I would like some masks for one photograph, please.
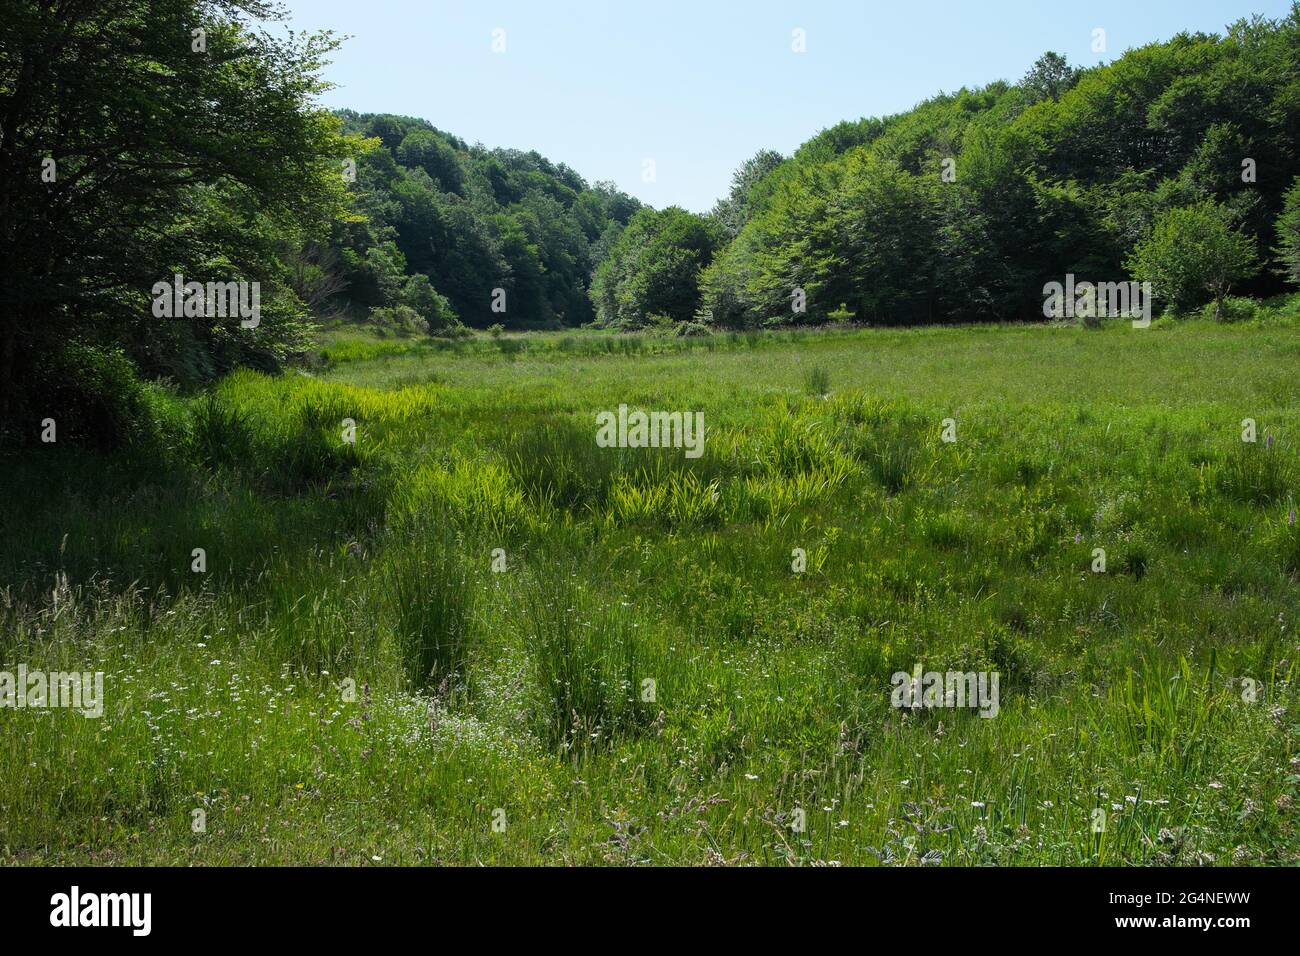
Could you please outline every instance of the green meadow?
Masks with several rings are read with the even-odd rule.
[[[152,435],[132,452],[105,457],[57,443],[0,458],[0,670],[104,672],[103,717],[57,708],[0,709],[0,864],[1270,865],[1298,863],[1300,532],[1299,328],[1293,303],[1250,323],[1158,322],[1151,329],[1012,326],[666,336],[579,332],[448,339],[381,337],[340,326],[324,334],[301,369],[276,377],[240,370],[198,396],[148,390]],[[619,408],[703,413],[705,449],[598,447],[595,415]],[[891,706],[891,675],[915,670],[998,673],[998,711]]]

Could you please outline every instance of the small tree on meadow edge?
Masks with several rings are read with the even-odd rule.
[[[1193,205],[1169,210],[1158,217],[1148,238],[1138,244],[1125,264],[1134,279],[1151,282],[1155,294],[1181,310],[1195,307],[1210,299],[1215,302],[1215,319],[1221,319],[1223,301],[1234,284],[1258,273],[1259,264],[1254,242],[1231,226],[1226,210],[1211,200]]]
[[[1300,285],[1300,177],[1296,178],[1285,199],[1284,209],[1277,222],[1277,232],[1279,243],[1274,251],[1278,258],[1281,273],[1291,284]]]

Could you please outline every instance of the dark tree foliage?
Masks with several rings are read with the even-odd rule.
[[[87,387],[121,379],[120,349],[147,371],[194,382],[240,363],[272,368],[292,348],[305,309],[293,290],[285,250],[299,250],[345,210],[340,160],[348,151],[337,119],[311,105],[321,86],[317,73],[335,42],[327,35],[277,40],[249,25],[274,13],[257,0],[92,0],[58,3],[17,0],[0,16],[0,257],[6,274],[0,289],[0,423],[29,441],[41,417],[73,416],[72,408],[114,402],[113,395],[70,397],[69,369],[87,371]],[[186,281],[261,282],[261,324],[244,329],[238,317],[157,318],[151,308],[151,288],[181,272]],[[111,445],[119,436],[99,433],[94,440]]]

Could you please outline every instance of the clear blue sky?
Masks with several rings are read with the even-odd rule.
[[[326,106],[418,116],[472,143],[528,149],[569,165],[589,181],[611,180],[646,203],[705,211],[727,190],[733,170],[761,147],[788,153],[819,130],[842,120],[900,112],[938,92],[1020,78],[1044,50],[1056,50],[1082,66],[1115,59],[1126,49],[1186,31],[1220,32],[1227,23],[1256,12],[1274,18],[1288,13],[1291,0],[776,0],[514,0],[285,0],[293,29],[332,29],[349,37],[325,76],[338,86],[323,100]],[[1094,28],[1106,30],[1106,53],[1092,52]],[[792,52],[792,30],[805,30],[806,53]],[[493,30],[505,30],[505,53],[493,53]],[[656,181],[643,181],[643,159],[654,159]]]

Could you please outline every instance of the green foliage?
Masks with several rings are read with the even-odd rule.
[[[491,310],[495,289],[506,291],[506,324],[515,329],[584,324],[593,317],[588,291],[594,266],[603,256],[613,230],[627,222],[640,203],[605,182],[589,186],[567,166],[552,163],[536,153],[473,147],[417,118],[359,113],[344,110],[339,114],[348,133],[371,138],[378,148],[361,157],[352,199],[361,222],[340,224],[332,238],[345,271],[352,302],[373,307],[398,304],[410,279],[423,275],[447,304],[433,309],[406,301],[426,318],[433,332],[454,327],[449,315],[481,328],[502,318]]]
[[[426,330],[435,334],[454,330],[459,327],[460,323],[447,298],[436,292],[433,288],[427,276],[423,274],[416,274],[408,278],[402,294],[403,304],[416,312],[424,322]]]
[[[637,328],[649,323],[655,315],[663,315],[676,322],[688,322],[695,316],[700,304],[699,273],[710,262],[719,243],[719,227],[710,220],[674,206],[661,211],[644,209],[635,214],[610,248],[607,258],[599,265],[591,286],[591,296],[599,323],[607,327]]]
[[[1070,67],[1065,57],[1057,53],[1049,51],[1039,58],[1031,69],[1022,80],[1020,85],[1031,102],[1038,102],[1045,99],[1057,100],[1078,81],[1080,69]]]
[[[694,337],[702,337],[712,335],[712,330],[708,323],[695,320],[676,324],[673,331],[676,336],[687,338]]]
[[[999,83],[935,97],[900,115],[840,124],[819,134],[763,176],[751,176],[761,156],[740,170],[735,191],[716,211],[735,233],[701,278],[704,304],[718,325],[738,327],[854,319],[875,324],[912,324],[989,319],[1040,320],[1044,285],[1074,272],[1082,282],[1124,282],[1129,264],[1181,286],[1170,293],[1184,309],[1224,296],[1231,287],[1248,294],[1281,291],[1272,277],[1258,277],[1246,247],[1271,246],[1276,228],[1286,257],[1284,190],[1300,170],[1294,143],[1300,107],[1288,78],[1300,67],[1300,13],[1277,20],[1242,20],[1221,37],[1186,34],[1127,53],[1114,62],[1082,71],[1056,53],[1045,53],[1018,84]],[[1229,235],[1203,217],[1184,226],[1210,229],[1191,251],[1166,242],[1173,210],[1213,203],[1237,228]],[[1193,256],[1215,265],[1199,289],[1191,278]],[[796,288],[807,292],[807,311],[790,308]]]
[[[1295,498],[1294,303],[1276,302],[1261,321],[1231,326],[1191,318],[1164,335],[1040,326],[773,332],[688,339],[581,331],[518,337],[528,348],[509,359],[485,336],[467,343],[378,341],[310,377],[235,373],[202,398],[167,401],[187,414],[190,443],[146,472],[123,471],[119,458],[59,446],[10,455],[1,471],[0,625],[12,658],[46,670],[104,670],[104,720],[57,709],[0,710],[0,766],[27,769],[0,776],[0,853],[8,863],[273,863],[336,862],[440,863],[794,863],[996,865],[1286,864],[1300,849],[1291,814],[1297,666],[1289,630],[1300,558]],[[677,449],[601,449],[589,411],[665,395],[706,415],[705,456],[688,462]],[[923,668],[1001,673],[999,715],[892,709],[891,676]],[[824,367],[836,390],[826,401],[804,394],[807,369]],[[201,799],[214,838],[195,844],[188,813]],[[1258,409],[1260,442],[1240,442],[1241,409]],[[809,810],[800,841],[784,835],[794,806]],[[958,443],[940,443],[939,422],[958,417]],[[357,445],[339,440],[342,418],[358,421]],[[190,571],[192,548],[207,548],[207,573]],[[1106,573],[1090,571],[1095,547],[1108,552]],[[1089,827],[1096,806],[1108,810],[1104,834]],[[490,830],[494,807],[506,809],[507,831]],[[1257,701],[1243,699],[1242,679],[1257,682]]]
[[[1221,317],[1223,301],[1232,286],[1254,275],[1259,269],[1253,241],[1231,227],[1225,210],[1211,202],[1204,202],[1193,206],[1173,209],[1159,216],[1149,238],[1138,245],[1127,265],[1137,280],[1150,282],[1157,297],[1181,310],[1195,307],[1210,299],[1214,300],[1216,317]]]
[[[0,419],[10,419],[22,390],[33,385],[41,360],[74,339],[121,349],[148,373],[200,380],[241,364],[275,368],[298,342],[303,306],[293,292],[283,250],[299,248],[346,212],[339,162],[353,150],[336,119],[313,105],[321,67],[336,42],[327,35],[299,35],[285,42],[248,27],[248,15],[275,17],[264,4],[245,0],[129,0],[76,6],[20,3],[3,20],[4,78],[0,82],[6,133],[0,141],[0,178],[6,220],[0,243],[6,278],[0,289]],[[178,274],[188,281],[259,281],[263,308],[259,326],[242,329],[239,316],[157,319],[149,307],[154,285]],[[191,52],[190,29],[205,29],[206,54]],[[68,96],[76,99],[75,115],[68,113]]]
[[[720,223],[728,238],[734,238],[753,215],[755,206],[760,200],[759,190],[765,178],[785,161],[785,157],[776,151],[763,149],[749,159],[734,173],[729,194],[715,205],[710,214]]]
[[[1203,311],[1205,319],[1215,319],[1225,322],[1244,322],[1256,320],[1264,311],[1257,300],[1243,297],[1228,296],[1220,303],[1213,303],[1206,306]]]
[[[57,441],[83,445],[103,451],[119,449],[157,453],[175,436],[168,434],[168,420],[162,412],[155,392],[139,380],[135,367],[121,350],[110,350],[74,343],[60,349],[48,362],[42,362],[22,397],[25,408],[22,417],[32,433],[18,436],[32,443],[42,430],[40,423],[47,418],[54,420]]]
[[[422,334],[430,332],[430,326],[427,320],[412,306],[404,304],[391,307],[372,309],[369,315],[369,322],[379,330],[392,331],[402,334]]]
[[[1285,205],[1277,224],[1278,245],[1276,251],[1282,275],[1292,285],[1300,286],[1300,177],[1298,177],[1286,195]]]
[[[441,136],[428,129],[417,127],[407,134],[395,151],[395,157],[401,165],[410,169],[420,168],[434,180],[439,190],[445,193],[463,194],[464,188],[464,175],[456,149]]]

